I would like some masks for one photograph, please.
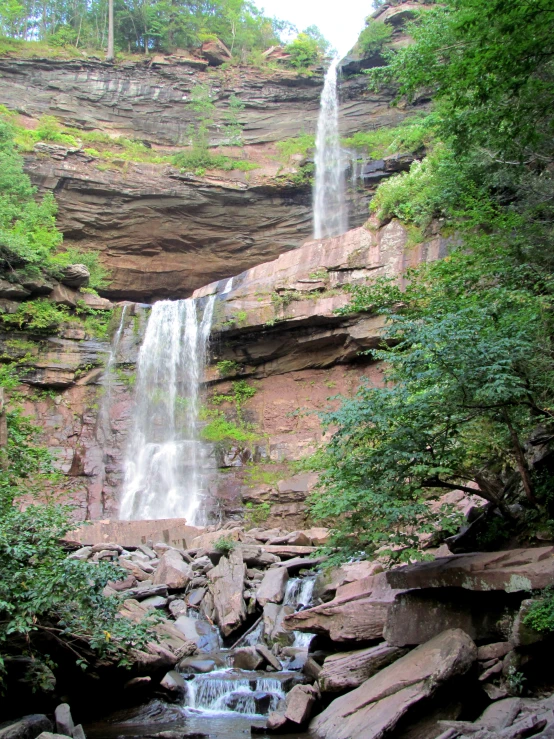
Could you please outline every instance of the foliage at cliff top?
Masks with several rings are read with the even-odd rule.
[[[371,206],[381,224],[395,216],[411,228],[413,242],[436,236],[440,228],[447,257],[411,271],[405,290],[386,280],[353,289],[350,311],[380,312],[386,318],[383,346],[371,356],[387,362],[384,387],[362,386],[358,394],[325,419],[337,432],[314,464],[322,471],[321,488],[313,500],[314,515],[332,523],[344,554],[387,550],[394,560],[420,556],[430,533],[434,542],[457,527],[452,511],[440,509],[436,499],[447,490],[464,489],[483,497],[508,536],[528,536],[536,527],[554,527],[554,492],[551,462],[554,433],[554,184],[552,176],[554,110],[552,98],[554,5],[548,0],[451,0],[422,12],[410,30],[414,45],[387,53],[387,66],[371,73],[372,84],[395,83],[401,99],[413,100],[434,93],[435,105],[425,159],[380,185]],[[491,526],[480,545],[495,547]]]
[[[178,49],[197,49],[204,42],[219,39],[225,44],[234,59],[245,63],[259,61],[259,53],[281,42],[280,34],[297,30],[290,23],[266,16],[249,0],[179,0],[169,3],[164,0],[148,0],[138,3],[131,0],[114,0],[114,26],[115,48],[123,54],[174,51]],[[14,40],[24,52],[26,42],[41,45],[37,52],[50,56],[56,49],[66,54],[79,56],[81,48],[91,51],[106,49],[108,30],[108,1],[104,0],[68,4],[59,0],[47,0],[39,6],[31,0],[0,0],[0,35]],[[324,51],[325,43],[317,29],[311,27],[302,34],[317,44],[319,51]],[[5,51],[16,50],[8,43],[4,45]]]

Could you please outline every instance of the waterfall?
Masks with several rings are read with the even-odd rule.
[[[215,296],[209,296],[200,320],[196,300],[161,301],[154,304],[148,322],[143,342],[138,356],[135,405],[131,434],[127,448],[124,468],[125,473],[120,511],[121,520],[135,520],[173,518],[186,518],[189,524],[201,523],[200,505],[203,486],[203,470],[208,452],[207,446],[200,441],[198,435],[198,418],[200,402],[200,389],[210,333]]]
[[[334,58],[327,72],[322,93],[317,127],[315,161],[315,181],[313,205],[314,219],[314,238],[325,238],[339,235],[347,231],[347,215],[345,194],[344,165],[340,144],[338,116],[337,71],[339,60]]]
[[[186,708],[209,713],[236,713],[246,715],[266,715],[277,709],[280,702],[284,700],[285,695],[281,681],[273,678],[250,677],[244,672],[235,673],[227,671],[223,671],[205,675],[198,675],[187,682]]]
[[[226,294],[230,292],[232,290],[233,286],[233,276],[226,281],[221,294]]]
[[[309,576],[302,578],[292,578],[288,581],[285,592],[283,603],[297,608],[310,606],[312,600],[315,583],[315,576]],[[294,641],[292,646],[299,649],[308,649],[315,634],[294,631]]]

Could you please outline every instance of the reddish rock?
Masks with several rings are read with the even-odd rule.
[[[438,688],[452,678],[466,673],[476,659],[476,648],[474,642],[463,632],[457,629],[446,631],[426,644],[419,647],[381,671],[354,690],[336,699],[318,716],[310,723],[310,731],[319,739],[379,739],[392,730],[413,706],[432,695]]]
[[[470,590],[481,591],[502,590],[509,593],[524,591],[528,592],[548,587],[554,579],[554,546],[531,549],[516,549],[502,552],[462,554],[394,569],[387,573],[387,579],[391,587],[404,589],[458,587]]]
[[[246,607],[243,597],[243,591],[246,568],[239,547],[231,552],[227,557],[223,556],[218,565],[208,572],[208,577],[210,581],[210,588],[214,601],[216,615],[215,619],[223,636],[229,636],[245,619],[247,614]]]
[[[202,44],[201,51],[202,55],[207,59],[210,66],[219,66],[224,63],[229,61],[232,57],[231,53],[224,43],[218,39],[214,39],[205,42]]]
[[[175,550],[169,550],[160,557],[160,561],[156,569],[153,579],[154,585],[166,585],[171,590],[184,589],[193,577],[193,572],[189,564],[183,560],[182,556]]]
[[[386,642],[376,646],[365,649],[335,654],[326,658],[322,668],[317,677],[321,692],[339,692],[356,688],[379,671],[401,657],[405,655],[407,650],[389,646]]]
[[[283,599],[289,577],[288,572],[286,568],[275,568],[267,571],[256,593],[256,600],[262,607],[269,602],[280,603]]]
[[[286,702],[285,718],[297,725],[301,725],[307,722],[311,715],[313,708],[318,696],[317,689],[309,685],[295,685],[287,695]]]
[[[390,588],[383,573],[352,584],[357,586],[355,593],[338,597],[328,603],[298,612],[286,617],[284,621],[285,629],[326,635],[334,641],[341,642],[353,642],[377,639],[382,637],[389,609],[398,592]]]

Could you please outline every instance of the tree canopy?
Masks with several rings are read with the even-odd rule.
[[[315,466],[322,470],[321,487],[313,502],[315,516],[331,522],[344,553],[388,550],[394,559],[415,557],[429,534],[456,530],[457,521],[451,510],[442,510],[436,501],[445,490],[466,490],[482,497],[507,530],[524,537],[537,526],[548,527],[554,523],[553,494],[549,462],[554,435],[553,266],[554,185],[551,172],[553,137],[552,32],[554,28],[554,3],[550,0],[447,0],[439,6],[426,7],[408,29],[414,41],[410,46],[384,52],[386,65],[370,72],[373,87],[392,83],[398,90],[398,101],[418,102],[433,97],[433,114],[405,123],[401,132],[404,142],[419,141],[424,149],[409,171],[381,183],[370,207],[381,225],[396,217],[406,225],[413,243],[441,234],[449,244],[449,256],[411,271],[405,290],[389,279],[352,289],[351,311],[378,312],[386,317],[382,348],[372,356],[385,363],[385,386],[362,385],[357,395],[325,418],[335,431],[330,445],[319,453]]]

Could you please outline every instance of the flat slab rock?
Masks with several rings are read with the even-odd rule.
[[[352,593],[348,592],[327,603],[289,615],[284,620],[284,629],[325,635],[338,642],[352,642],[377,639],[382,637],[389,610],[398,591],[391,588],[387,582],[384,573],[369,577],[352,584]]]
[[[392,646],[385,642],[373,647],[331,655],[325,659],[323,666],[317,677],[321,692],[339,692],[356,688],[386,666],[405,655],[407,650]]]
[[[310,730],[317,739],[379,739],[394,729],[400,719],[417,703],[433,694],[438,687],[454,677],[466,673],[475,661],[477,652],[474,642],[461,630],[453,629],[444,632],[426,644],[417,648],[381,671],[354,690],[336,699],[318,716],[310,724]]]
[[[458,587],[478,591],[503,590],[508,592],[531,591],[535,589],[542,589],[552,584],[554,577],[554,546],[529,549],[517,549],[501,552],[465,554],[456,555],[394,569],[387,573],[387,580],[391,587],[403,589]]]

